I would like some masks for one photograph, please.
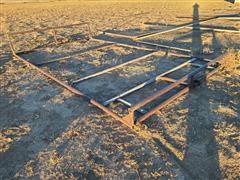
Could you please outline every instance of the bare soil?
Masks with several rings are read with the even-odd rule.
[[[0,81],[0,179],[133,179],[239,179],[240,159],[240,111],[239,107],[240,97],[240,58],[238,34],[233,34],[221,32],[211,32],[202,30],[201,36],[204,53],[209,57],[213,58],[225,53],[223,68],[206,82],[192,89],[189,94],[179,99],[154,115],[141,127],[136,127],[133,131],[113,119],[81,98],[77,97],[12,57],[5,37],[1,35]],[[81,22],[85,21],[90,22],[93,35],[106,39],[105,35],[100,35],[102,31],[117,32],[128,35],[135,35],[162,30],[192,21],[194,1],[165,1],[160,2],[152,1],[129,2],[105,1],[84,1],[12,4],[1,4],[1,34],[5,32],[15,32],[33,29]],[[150,57],[117,70],[79,84],[75,87],[102,102],[150,78],[186,61],[189,58],[179,57],[174,53],[163,50]],[[68,82],[147,54],[151,52],[132,48],[128,48],[118,45],[114,45],[95,50],[91,50],[69,59],[41,66],[45,70],[62,80]],[[55,47],[41,48],[36,52],[22,55],[34,64],[44,62],[52,58],[57,58],[105,44],[91,40],[86,42],[74,42]],[[193,42],[193,32],[187,28],[182,30],[152,37],[145,41],[165,44],[191,50]],[[199,1],[199,19],[225,14],[239,14],[239,7],[220,0],[211,2]],[[12,36],[18,51],[31,49],[37,46],[53,41],[52,35],[38,32],[27,35]],[[134,104],[168,84],[159,82],[125,98]],[[239,19],[209,21],[205,26],[220,28],[239,29],[240,25]],[[70,28],[60,32],[59,38],[66,38],[66,35],[82,33],[85,35],[86,27],[72,29]],[[172,78],[180,77],[193,70],[189,67],[173,74]],[[117,103],[113,103],[109,106],[118,112],[122,107]]]

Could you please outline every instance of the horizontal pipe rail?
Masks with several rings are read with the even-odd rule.
[[[234,29],[228,29],[218,28],[204,27],[199,26],[196,28],[199,28],[201,30],[206,30],[220,32],[235,33],[240,33],[240,30]],[[195,27],[187,27],[185,28],[192,29],[194,30]]]
[[[92,78],[96,77],[101,75],[112,71],[120,68],[129,64],[134,63],[141,60],[145,59],[151,56],[152,56],[158,52],[153,52],[151,53],[150,53],[146,55],[142,56],[138,58],[133,59],[121,64],[114,66],[104,70],[98,72],[88,76],[72,81],[73,84],[79,83]]]
[[[125,120],[121,117],[103,105],[92,98],[86,95],[82,92],[63,82],[54,77],[50,74],[42,70],[36,66],[32,64],[23,58],[16,54],[15,50],[14,49],[10,39],[8,35],[7,35],[9,43],[13,56],[19,60],[20,60],[26,64],[27,65],[31,67],[39,72],[48,78],[52,80],[58,84],[62,86],[68,90],[76,95],[80,96],[87,100],[92,104],[96,106],[100,109],[102,110],[115,119],[121,122],[126,125],[130,128],[133,128],[134,124],[134,122],[132,121],[127,121]]]
[[[118,37],[125,38],[134,39],[138,37],[136,36],[126,35],[122,34],[109,32],[105,31],[101,32],[106,35],[111,35],[109,36]]]
[[[210,18],[206,18],[208,19],[201,20],[198,22],[194,22],[183,25],[176,27],[172,28],[168,30],[158,32],[143,36],[137,38],[138,40],[143,39],[157,35],[168,33],[174,31],[185,28],[186,27],[187,27],[198,24],[199,23],[203,23],[204,21],[204,23],[213,19],[215,19],[218,17],[212,17]]]
[[[201,67],[202,65],[203,64],[191,63],[191,66],[196,67]],[[214,69],[214,67],[210,66],[208,66],[207,69]]]
[[[116,33],[108,32],[105,31],[101,33],[106,34],[112,36],[127,38],[132,39],[138,39],[138,40],[153,36],[166,33],[178,30],[184,28],[200,23],[204,23],[211,20],[219,18],[216,16],[214,17],[209,17],[206,19],[200,20],[199,22],[195,22],[189,23],[175,27],[170,29],[157,31],[153,32],[149,32],[144,34],[132,36],[130,35],[125,35]]]
[[[177,70],[180,69],[188,64],[197,60],[196,58],[193,58],[189,60],[169,70],[159,75],[154,77],[154,78],[148,80],[130,89],[112,98],[104,102],[103,105],[105,105],[105,106],[118,99],[134,92],[152,83],[161,79],[161,77],[165,76],[171,73],[172,73]],[[183,82],[182,82],[180,83],[185,83]]]
[[[110,40],[105,40],[94,38],[91,39],[101,42],[106,42],[104,43],[108,42],[115,43],[121,46],[122,46],[130,48],[142,50],[149,51],[155,51],[157,50],[149,48],[137,46],[135,45],[131,45],[124,43],[115,42]]]
[[[149,46],[154,46],[162,48],[169,49],[173,50],[180,51],[188,53],[191,53],[191,50],[182,48],[180,48],[172,46],[165,45],[156,43],[149,42],[143,41],[137,41],[139,40],[135,41],[142,44],[151,45]]]
[[[239,20],[240,20],[240,17],[238,16],[234,17],[221,17],[221,19],[229,19],[232,20],[230,19],[236,20],[234,19]]]
[[[116,101],[120,102],[125,105],[129,107],[129,108],[132,107],[132,104],[129,102],[121,98],[120,98]],[[144,109],[141,108],[136,111],[141,112],[139,113],[144,114],[148,112]]]
[[[187,87],[182,90],[178,92],[178,93],[166,100],[162,103],[153,109],[151,110],[147,113],[146,113],[136,121],[139,123],[141,123],[154,114],[155,112],[160,110],[181,96],[185,94],[189,91],[189,87]],[[216,68],[210,72],[206,75],[206,79],[210,78],[211,76],[222,68],[221,66],[220,66]]]
[[[178,86],[182,83],[189,80],[190,79],[195,75],[205,69],[209,66],[213,64],[214,64],[220,60],[221,60],[222,56],[219,57],[214,60],[203,65],[199,68],[186,75],[174,83],[160,90],[151,96],[143,100],[129,109],[129,112],[132,112],[149,103],[155,99],[168,92]]]

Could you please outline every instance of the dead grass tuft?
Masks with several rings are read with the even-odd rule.
[[[239,50],[229,49],[225,56],[222,64],[224,67],[225,71],[238,75],[240,75],[240,52]]]
[[[15,141],[19,141],[21,138],[23,136],[29,133],[31,130],[30,126],[28,124],[24,124],[17,127],[13,127],[6,129],[4,129],[0,130],[0,152],[5,152],[10,148],[11,144]]]
[[[0,135],[0,153],[6,152],[9,148],[11,144],[13,141],[11,138],[8,138],[4,136],[1,134]]]

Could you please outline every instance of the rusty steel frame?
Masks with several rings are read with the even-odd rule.
[[[104,31],[101,32],[104,34],[109,35],[115,37],[130,38],[128,39],[138,40],[149,37],[165,33],[174,31],[187,27],[191,26],[197,23],[193,22],[189,22],[191,23],[185,23],[187,24],[180,25],[176,27],[172,28],[162,31],[163,30],[147,33],[146,33],[139,35],[131,36],[133,35],[127,35],[116,33]],[[211,18],[207,18],[199,21],[200,23],[204,23],[214,19],[220,18],[218,17],[209,17]]]
[[[133,128],[137,122],[141,123],[156,112],[164,107],[174,100],[181,96],[185,94],[189,91],[189,87],[192,79],[194,80],[195,75],[220,61],[221,57],[217,58],[213,60],[206,60],[207,63],[203,65],[198,65],[197,69],[178,80],[167,77],[165,76],[183,67],[192,63],[197,60],[197,58],[193,58],[159,75],[154,78],[147,81],[133,88],[119,96],[106,101],[103,103],[101,103],[77,89],[73,86],[62,81],[51,75],[50,73],[43,70],[31,63],[26,59],[20,56],[15,50],[11,40],[8,33],[6,35],[9,42],[10,48],[14,57],[36,70],[41,74],[52,80],[56,83],[60,85],[76,95],[83,98],[109,115],[115,119],[121,122],[130,128]],[[134,105],[121,98],[135,91],[140,89],[145,86],[156,81],[166,81],[172,83],[164,88],[158,91],[151,96],[145,99]],[[158,52],[158,51],[148,48],[125,44],[113,42],[109,42],[122,46],[145,50],[153,51],[153,52],[138,58],[130,60],[131,61],[107,69],[94,75],[95,77],[123,66],[143,59],[148,57],[153,54]],[[147,112],[142,107],[147,104],[151,102],[175,88],[180,86],[184,86],[184,89],[183,89],[156,107]],[[121,116],[117,114],[107,107],[108,104],[115,101],[120,102],[129,107],[127,115]],[[143,116],[136,120],[135,117],[135,113],[136,111],[140,112]],[[220,66],[210,72],[206,77],[207,78],[218,70]],[[106,42],[105,40],[96,39],[97,41]],[[50,30],[50,28],[46,28],[44,30]],[[69,24],[67,27],[71,27]],[[52,29],[57,29],[56,27]],[[24,32],[28,33],[29,31]]]
[[[136,110],[151,102],[156,99],[172,90],[180,85],[184,82],[190,81],[190,83],[195,80],[194,77],[195,75],[204,70],[209,66],[213,65],[220,62],[220,59],[221,61],[223,57],[221,56],[212,61],[205,64],[198,68],[192,72],[186,75],[180,79],[166,87],[158,91],[151,96],[147,98],[136,104],[129,109],[128,110],[129,114],[126,118],[130,121],[141,123],[161,109],[179,97],[185,94],[189,91],[189,87],[188,86],[183,89],[176,94],[171,97],[160,104],[156,107],[151,110],[147,113],[140,117],[139,119],[135,120],[135,116],[134,115]],[[206,79],[213,75],[217,70],[219,70],[221,66],[219,65],[216,69],[206,75]]]
[[[12,33],[6,32],[2,34],[3,36],[5,35],[9,37],[14,35],[18,35],[23,34],[37,32],[46,32],[51,31],[54,33],[52,34],[55,42],[54,44],[56,45],[56,44],[60,45],[61,44],[65,44],[69,42],[59,42],[56,36],[57,34],[57,30],[60,29],[70,28],[76,26],[87,26],[88,36],[89,39],[92,39],[92,34],[90,24],[87,22],[80,22],[82,23],[71,24],[59,26],[53,27],[49,27],[43,28],[41,29],[37,28],[30,30],[23,31],[17,32],[10,32]],[[17,54],[26,54],[31,52],[35,52],[33,51],[37,49],[36,48],[35,48],[25,51],[19,51],[17,52],[13,45],[13,48]],[[39,47],[37,47],[38,50]]]
[[[146,86],[155,82],[159,80],[162,80],[163,77],[180,69],[183,67],[188,65],[188,64],[197,60],[197,58],[193,58],[189,60],[169,70],[146,81],[126,91],[116,96],[111,98],[103,103],[105,106],[111,104],[109,103],[113,102],[118,99],[121,98],[141,89]],[[167,81],[169,80],[165,79],[163,80]]]
[[[178,26],[167,30],[154,33],[143,35],[142,35],[138,37],[137,36],[137,40],[139,40],[154,36],[167,33],[174,31],[176,31],[180,29],[187,28],[185,27],[190,27],[194,25],[196,25],[200,23],[201,25],[201,23],[205,23],[214,19],[218,19],[220,17],[210,17],[212,18],[208,18],[201,20],[198,21],[200,22],[193,22]]]
[[[111,32],[103,31],[103,34],[106,34],[114,37],[118,37],[127,38],[144,45],[147,45],[156,47],[161,48],[178,51],[190,54],[191,52],[191,50],[189,49],[181,48],[173,46],[170,46],[162,44],[149,42],[145,41],[140,41],[143,39],[154,36],[167,33],[170,32],[185,28],[193,28],[190,26],[192,26],[199,23],[200,25],[209,21],[217,19],[223,19],[236,18],[240,18],[238,17],[234,17],[222,15],[217,16],[211,17],[204,19],[198,21],[200,22],[192,22],[177,26],[177,27],[172,28],[162,31],[162,30],[150,33],[147,33],[140,35],[133,36],[129,35],[125,35]],[[238,30],[232,30],[217,28],[213,28],[201,27],[201,29],[206,30],[213,30],[221,32],[235,33],[239,33],[240,31]]]
[[[125,120],[121,117],[112,111],[108,108],[104,106],[100,103],[98,102],[94,99],[80,91],[73,87],[54,77],[50,74],[41,69],[29,62],[25,59],[16,54],[16,53],[10,40],[9,42],[11,51],[12,51],[13,56],[24,63],[28,66],[31,67],[36,70],[41,74],[52,80],[56,83],[60,85],[74,94],[78,96],[82,97],[90,103],[94,105],[105,112],[112,117],[117,120],[121,122],[131,128],[133,128],[133,124]]]
[[[157,47],[170,49],[174,50],[179,51],[190,53],[191,53],[191,50],[189,49],[180,48],[173,46],[168,46],[163,44],[147,42],[148,41],[140,41],[146,38],[158,35],[163,34],[185,28],[194,28],[190,26],[198,25],[198,23],[200,27],[201,25],[209,21],[219,19],[226,19],[230,17],[220,16],[214,16],[214,17],[203,19],[205,20],[199,20],[199,22],[193,22],[185,25],[179,26],[176,27],[165,31],[162,31],[154,33],[148,35],[143,35],[134,39],[135,41],[140,43],[142,44],[151,45]],[[240,31],[238,30],[232,30],[217,28],[213,28],[199,27],[201,28],[199,29],[208,30],[213,30],[221,32],[235,33],[239,33]]]

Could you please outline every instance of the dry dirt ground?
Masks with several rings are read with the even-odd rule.
[[[239,34],[232,34],[220,32],[202,32],[203,53],[210,54],[215,58],[219,53],[227,52],[223,62],[224,68],[203,84],[191,90],[189,94],[179,99],[162,110],[148,120],[144,126],[131,130],[80,98],[72,94],[12,57],[5,37],[1,35],[0,80],[0,179],[141,179],[240,179],[240,157],[240,110],[239,106],[240,98],[240,69]],[[194,1],[164,1],[117,2],[111,1],[84,1],[13,4],[1,4],[1,34],[7,31],[14,32],[38,28],[68,24],[86,21],[90,23],[93,35],[97,36],[104,30],[119,31],[130,35],[154,31],[190,22],[192,18]],[[165,51],[161,51],[152,57],[89,81],[78,84],[78,88],[96,97],[98,101],[103,101],[180,63],[184,62],[187,58],[180,58],[170,51],[167,56]],[[115,45],[87,52],[73,58],[40,67],[46,70],[50,70],[54,75],[63,80],[77,79],[109,67],[149,53],[150,52]],[[34,63],[44,62],[50,58],[61,57],[73,52],[82,51],[88,48],[102,44],[97,41],[67,43],[63,46],[43,48],[38,51],[24,56]],[[224,14],[234,14],[239,13],[239,7],[220,1],[199,1],[199,19]],[[192,35],[188,28],[161,36],[155,36],[146,40],[152,42],[159,42],[180,47],[191,49]],[[17,50],[25,50],[53,40],[51,35],[39,33],[13,37]],[[211,21],[206,25],[231,29],[240,29],[240,19]],[[163,86],[154,84],[148,88],[135,94],[127,99],[134,102]],[[80,31],[86,31],[82,29],[68,29],[60,33],[76,34]],[[111,104],[112,108],[118,109],[119,104]],[[183,72],[191,70],[188,68]]]

